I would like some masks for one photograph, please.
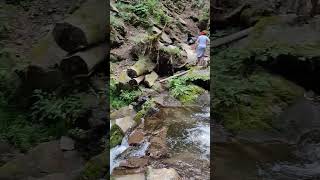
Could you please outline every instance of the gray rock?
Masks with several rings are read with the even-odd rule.
[[[74,150],[74,143],[75,145],[74,141],[70,138],[65,136],[62,136],[60,140],[60,146],[61,150],[69,151]]]

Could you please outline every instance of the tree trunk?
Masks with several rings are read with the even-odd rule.
[[[127,73],[129,77],[134,78],[143,75],[143,74],[151,72],[155,68],[156,64],[151,61],[148,57],[143,57],[141,56],[137,62],[131,67],[127,70]]]
[[[81,6],[77,11],[68,18],[62,22],[56,24],[53,30],[53,35],[56,42],[60,47],[66,51],[70,52],[74,52],[87,46],[101,42],[106,40],[107,34],[107,10],[106,12],[107,5],[107,1],[101,0],[89,0]]]
[[[148,88],[152,87],[158,78],[159,77],[158,74],[153,71],[153,72],[145,76],[145,80],[144,81],[147,87],[150,87]]]
[[[137,86],[144,80],[145,76],[139,76],[139,77],[131,79],[129,82],[129,85],[133,87],[136,87]]]
[[[60,68],[62,72],[66,75],[73,76],[83,74],[91,74],[97,66],[105,60],[106,60],[107,52],[107,46],[109,46],[105,43],[98,46],[89,49],[84,51],[81,51],[63,59],[60,64]]]
[[[243,30],[239,32],[232,34],[231,35],[216,39],[212,41],[212,43],[211,47],[214,48],[222,46],[228,44],[232,42],[240,39],[245,37],[249,35],[249,34],[252,30],[254,28],[249,28],[244,30]]]
[[[57,87],[62,81],[62,77],[60,72],[58,68],[57,68],[60,63],[61,59],[63,59],[68,53],[62,49],[55,43],[54,39],[50,33],[43,38],[33,47],[29,56],[28,57],[31,61],[30,65],[26,69],[24,85],[32,90],[33,89],[46,89],[51,90]]]
[[[122,89],[126,89],[127,86],[128,88],[128,84],[131,79],[127,74],[127,71],[125,70],[123,70],[120,74],[118,79],[119,83],[119,88]]]

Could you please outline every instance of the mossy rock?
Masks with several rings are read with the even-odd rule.
[[[188,93],[182,95],[178,97],[179,101],[184,104],[191,104],[195,102],[199,96],[205,92],[206,91],[202,88],[198,86],[194,85],[188,85],[189,89]]]
[[[227,129],[234,131],[247,130],[270,130],[280,114],[284,110],[296,100],[303,95],[304,89],[297,85],[287,80],[282,77],[270,74],[266,72],[260,72],[251,76],[252,83],[255,83],[252,81],[265,81],[266,85],[261,94],[257,94],[251,93],[244,94],[246,99],[244,99],[236,105],[231,108],[227,109],[223,113],[223,122]]]
[[[83,171],[82,171],[80,180],[96,180],[100,178],[103,178],[105,174],[109,171],[109,153],[108,151],[104,151],[104,152],[94,157],[87,162],[85,166]]]
[[[300,25],[297,21],[297,17],[294,15],[287,15],[285,16],[273,16],[264,18],[255,25],[253,32],[249,36],[249,43],[246,48],[250,51],[267,55],[274,58],[278,57],[281,55],[289,55],[297,57],[305,57],[308,59],[312,59],[316,57],[320,57],[320,33],[315,27],[320,23],[316,21],[312,23]],[[302,36],[297,36],[297,34],[305,34]]]
[[[124,134],[121,129],[118,125],[114,124],[113,126],[112,124],[110,135],[110,148],[112,148],[120,144],[121,144],[122,140],[124,136]]]

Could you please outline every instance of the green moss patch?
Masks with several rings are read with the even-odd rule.
[[[119,126],[114,124],[115,125],[112,125],[110,132],[110,148],[112,148],[120,144],[121,144],[122,140],[124,136],[124,135],[120,127]]]

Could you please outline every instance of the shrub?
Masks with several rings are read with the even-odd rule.
[[[40,90],[35,90],[34,93],[34,97],[38,99],[33,103],[33,104],[31,108],[32,112],[31,114],[31,118],[34,122],[38,122],[46,124],[55,124],[60,122],[64,122],[68,125],[73,125],[73,124],[77,118],[78,119],[83,112],[84,111],[83,106],[79,97],[74,96],[70,96],[62,98],[58,98],[55,93],[51,93],[51,94],[44,92]]]

